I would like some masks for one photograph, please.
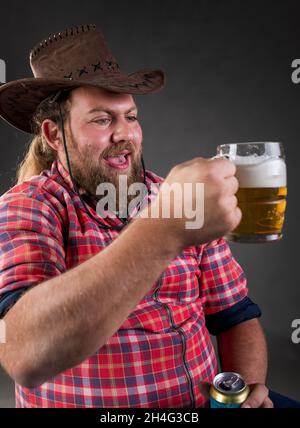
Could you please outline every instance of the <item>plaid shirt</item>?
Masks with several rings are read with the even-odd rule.
[[[223,323],[223,330],[243,320],[259,316],[256,307],[247,296],[246,280],[243,271],[233,257],[227,244],[222,238],[206,244],[187,248],[174,259],[119,329],[97,352],[79,365],[56,376],[37,388],[29,389],[16,384],[16,407],[198,407],[206,405],[206,400],[201,394],[198,387],[200,381],[211,382],[217,371],[217,362],[207,326]],[[50,170],[46,170],[22,184],[13,187],[0,198],[0,309],[3,315],[26,290],[85,261],[109,245],[121,232],[111,229],[105,230],[87,214],[79,197],[75,193],[68,173],[59,161],[54,161]],[[147,184],[160,183],[164,180],[147,170]],[[105,224],[119,224],[121,219],[105,219]],[[87,208],[96,217],[95,205],[90,201]]]

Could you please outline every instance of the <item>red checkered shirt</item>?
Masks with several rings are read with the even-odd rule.
[[[247,297],[246,279],[242,269],[233,257],[227,244],[222,238],[206,244],[187,248],[172,261],[115,334],[93,355],[79,365],[56,376],[37,388],[29,389],[16,384],[16,407],[200,407],[206,405],[206,399],[202,396],[198,387],[200,381],[211,382],[217,371],[217,361],[205,319],[235,306]],[[54,161],[50,169],[11,189],[0,198],[0,295],[3,299],[13,295],[20,297],[24,291],[85,261],[117,239],[120,232],[113,229],[104,229],[87,214],[79,197],[74,191],[70,176],[59,161]],[[148,170],[146,174],[147,187],[154,183],[160,183],[164,180]],[[104,220],[105,224],[121,224],[120,218]],[[87,207],[93,215],[97,216],[94,205],[90,203]]]

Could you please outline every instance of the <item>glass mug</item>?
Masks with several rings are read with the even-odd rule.
[[[239,182],[239,189],[236,194],[238,201],[238,205],[242,212],[242,219],[238,227],[224,237],[225,239],[236,242],[247,243],[263,243],[276,241],[282,239],[282,231],[286,206],[287,185],[285,157],[282,144],[278,142],[250,142],[248,143],[224,144],[217,147],[217,157],[224,157],[232,161],[236,166],[236,176]]]

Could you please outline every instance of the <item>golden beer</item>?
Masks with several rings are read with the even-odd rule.
[[[227,236],[233,240],[243,239],[243,237],[250,237],[253,235],[269,236],[269,240],[273,240],[280,239],[283,225],[286,203],[287,187],[279,187],[277,188],[239,188],[239,189],[236,195],[238,199],[238,205],[242,212],[242,220],[236,229]]]
[[[236,176],[239,182],[239,188],[236,194],[238,201],[238,205],[242,212],[242,218],[240,223],[237,228],[227,235],[226,239],[238,242],[269,242],[281,239],[286,205],[287,188],[286,181],[286,166],[283,154],[283,149],[280,143],[242,143],[231,145],[218,146],[218,153],[223,155],[226,151],[226,157],[233,161],[236,166]]]

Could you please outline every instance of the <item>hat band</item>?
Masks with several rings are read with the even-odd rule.
[[[67,71],[63,76],[58,76],[59,78],[63,77],[64,79],[73,80],[77,80],[88,75],[89,76],[97,74],[101,74],[104,76],[109,76],[109,75],[113,76],[120,75],[120,66],[116,61],[108,60],[103,61],[100,60],[88,65],[84,65],[74,70]],[[53,78],[53,73],[49,74],[35,69],[34,72],[34,76],[37,78]]]

